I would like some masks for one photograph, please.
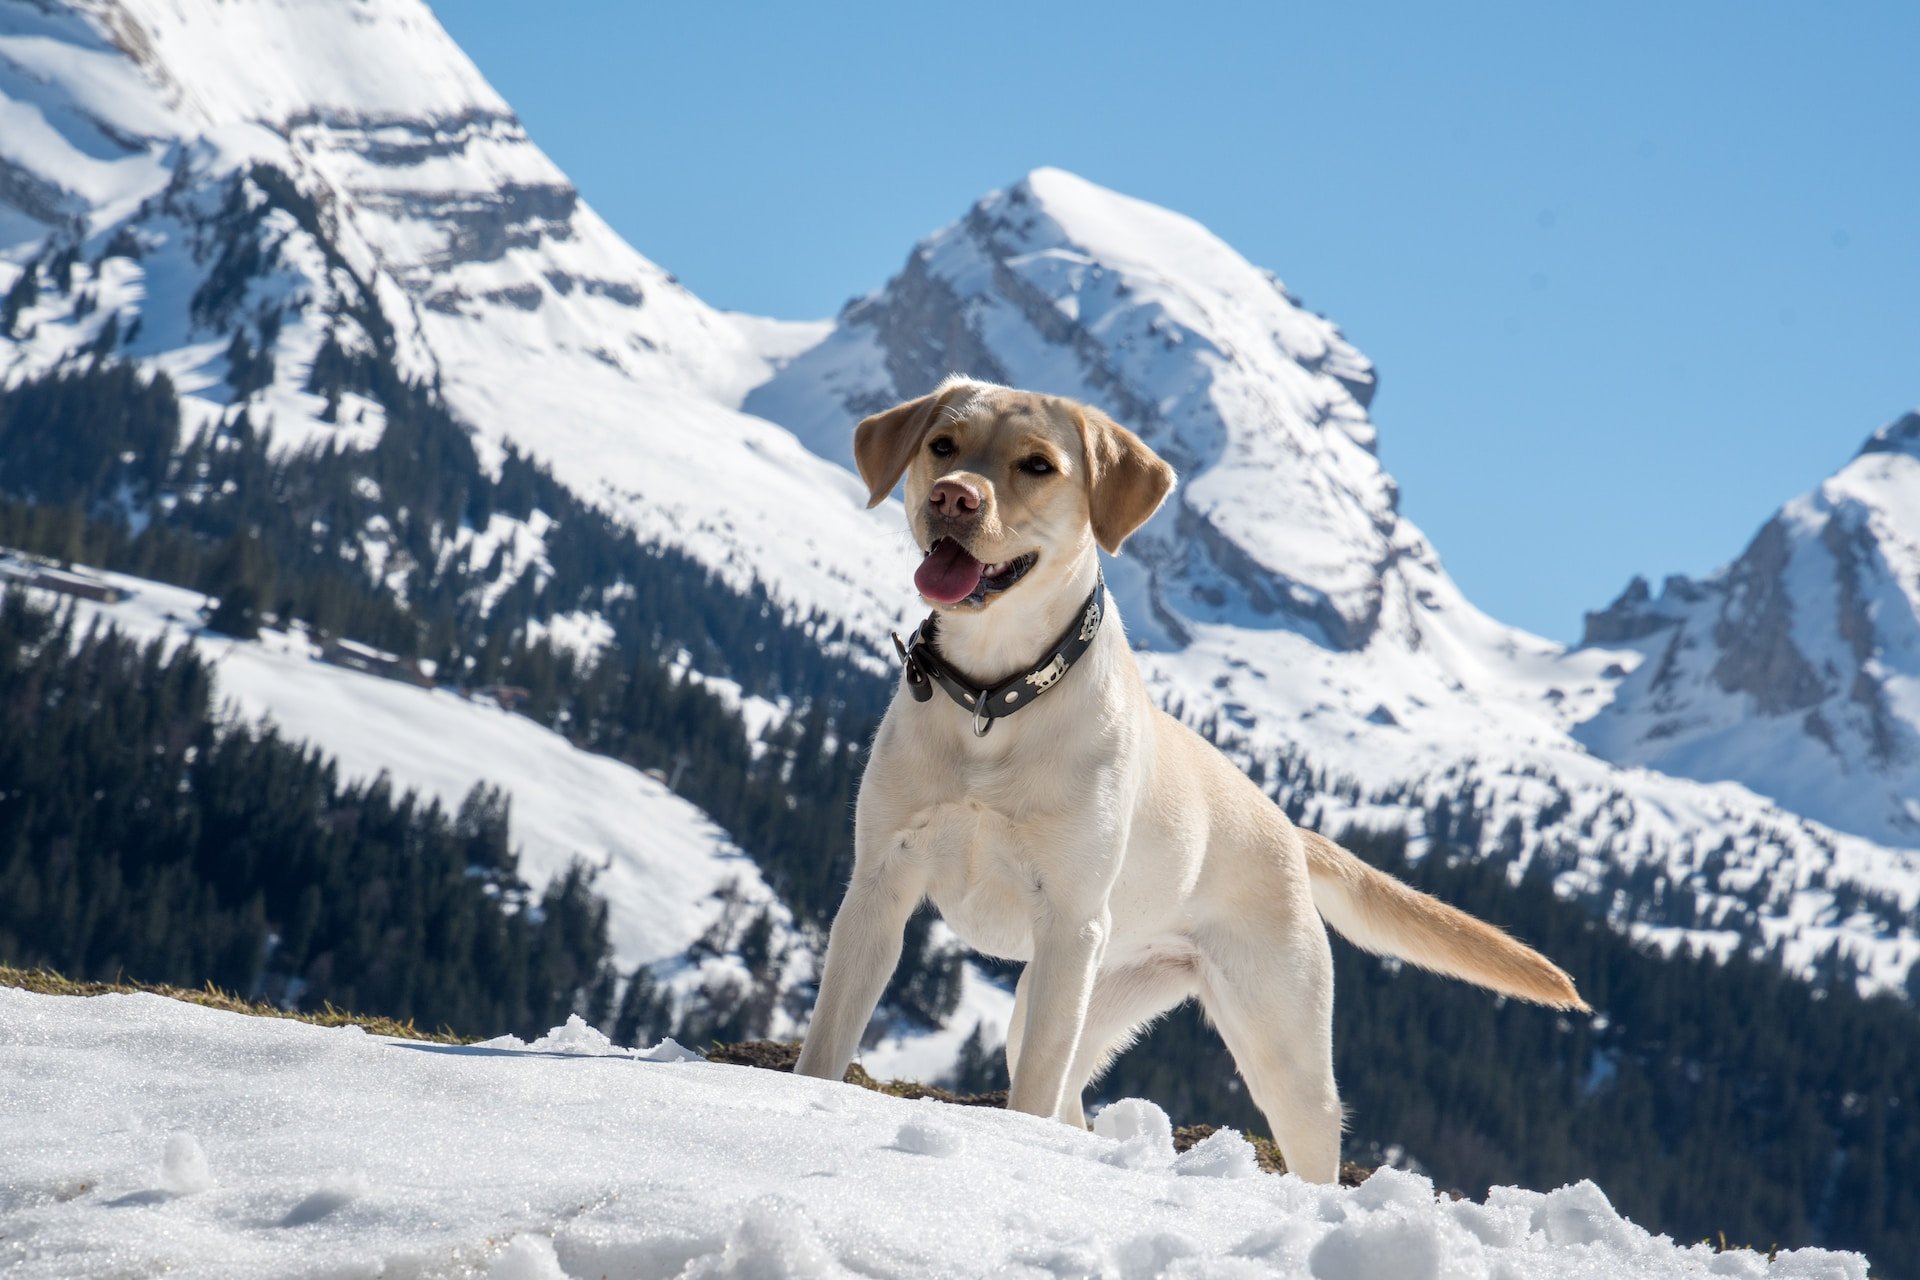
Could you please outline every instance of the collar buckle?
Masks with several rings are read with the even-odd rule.
[[[905,679],[909,690],[916,701],[925,702],[931,700],[932,692],[930,679],[918,660],[915,653],[920,643],[919,633],[916,629],[911,646],[901,639],[897,631],[890,634],[902,663]]]

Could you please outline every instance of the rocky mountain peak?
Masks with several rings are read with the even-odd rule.
[[[1863,445],[1860,451],[1861,455],[1880,453],[1903,453],[1920,459],[1920,411],[1910,411],[1875,432]]]
[[[1639,578],[1608,609],[1588,615],[1584,644],[1640,648],[1648,657],[1607,706],[1577,730],[1588,747],[1610,759],[1706,780],[1733,780],[1841,829],[1905,845],[1920,840],[1920,544],[1920,415],[1910,413],[1879,429],[1840,471],[1773,513],[1734,561],[1702,580],[1671,577],[1656,598]]]
[[[1375,383],[1372,366],[1329,321],[1304,309],[1271,272],[1258,268],[1196,221],[1059,170],[1044,168],[980,199],[959,220],[921,241],[893,280],[845,309],[833,334],[748,397],[747,410],[785,424],[825,458],[848,460],[850,421],[887,404],[922,393],[955,371],[1097,403],[1137,431],[1182,473],[1171,508],[1128,547],[1141,572],[1118,575],[1140,621],[1177,646],[1193,623],[1295,628],[1336,649],[1364,647],[1378,625],[1383,587],[1397,534],[1396,487],[1374,455],[1375,433],[1366,410]]]

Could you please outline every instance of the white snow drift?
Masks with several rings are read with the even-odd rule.
[[[1622,1220],[1591,1182],[1544,1193],[1497,1188],[1484,1203],[1437,1200],[1427,1179],[1388,1169],[1353,1191],[1260,1174],[1243,1139],[1226,1131],[1176,1158],[1165,1115],[1143,1102],[1116,1103],[1089,1134],[1016,1113],[904,1102],[841,1085],[691,1060],[670,1043],[647,1055],[616,1050],[578,1021],[531,1045],[434,1046],[207,1010],[150,996],[48,997],[0,989],[0,1124],[0,1268],[25,1280],[143,1275],[492,1277],[496,1280],[560,1280],[565,1277],[1310,1276],[1320,1280],[1764,1276],[1865,1280],[1864,1258],[1812,1249],[1767,1258],[1677,1245]]]

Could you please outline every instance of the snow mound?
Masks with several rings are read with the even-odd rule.
[[[1119,1167],[1103,1159],[1125,1141],[1161,1141],[1168,1121],[1147,1103],[1115,1104],[1093,1134],[1014,1113],[913,1103],[792,1075],[695,1062],[670,1068],[629,1055],[417,1043],[225,1013],[142,995],[73,999],[0,989],[0,1126],[0,1269],[15,1277],[342,1275],[486,1276],[509,1280],[597,1277],[1092,1275],[1395,1277],[1866,1277],[1862,1257],[1809,1249],[1767,1258],[1677,1245],[1623,1220],[1590,1182],[1547,1193],[1497,1188],[1484,1203],[1439,1201],[1425,1177],[1385,1169],[1356,1191],[1243,1172],[1244,1139],[1224,1131],[1176,1161]],[[536,1043],[556,1049],[594,1043],[592,1028],[574,1022]],[[155,1184],[183,1178],[197,1189],[180,1195]]]

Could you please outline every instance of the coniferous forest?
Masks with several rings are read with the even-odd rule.
[[[531,460],[509,452],[496,476],[483,471],[465,432],[429,390],[404,383],[385,357],[331,347],[315,365],[311,389],[344,407],[357,395],[382,406],[386,428],[373,448],[274,454],[242,410],[189,440],[171,388],[105,356],[0,391],[0,544],[178,583],[219,598],[211,623],[231,633],[292,621],[434,663],[446,681],[517,687],[523,712],[597,752],[679,774],[679,789],[751,853],[803,925],[824,928],[848,874],[853,796],[865,743],[890,691],[886,680],[823,653],[819,623],[783,618],[761,592],[730,590],[680,554],[640,546]],[[579,1009],[625,1044],[669,1032],[750,1037],[765,1031],[764,1009],[701,1010],[677,1028],[647,973],[616,975],[607,962],[604,913],[582,871],[533,896],[516,877],[505,800],[479,793],[451,815],[379,783],[345,784],[318,752],[215,715],[204,663],[108,634],[76,634],[71,618],[10,598],[0,610],[0,961],[55,966],[74,976],[217,984],[310,1007],[324,1001],[478,1034],[540,1032]],[[1861,999],[1844,980],[1808,985],[1759,962],[1663,958],[1640,949],[1533,880],[1509,887],[1500,866],[1470,862],[1443,842],[1409,865],[1395,837],[1354,838],[1364,855],[1464,908],[1505,924],[1567,966],[1603,1019],[1550,1014],[1367,957],[1338,942],[1337,1062],[1356,1156],[1409,1155],[1444,1185],[1475,1193],[1502,1181],[1543,1187],[1590,1176],[1637,1222],[1682,1237],[1862,1248],[1887,1276],[1912,1275],[1920,1237],[1920,1016],[1896,998]],[[1180,1121],[1261,1127],[1212,1031],[1191,1008],[1170,1016],[1096,1091],[1154,1097]],[[921,917],[886,1001],[893,1016],[938,1022],[956,1001],[958,957],[934,945]],[[446,554],[456,531],[542,514],[550,572],[501,582],[502,564]],[[786,700],[792,713],[756,747],[739,716],[686,667]],[[536,638],[532,624],[575,609],[606,617],[614,639],[590,662]],[[963,1084],[985,1085],[1000,1068],[995,1045],[974,1044]],[[366,530],[386,530],[385,580],[368,571]]]
[[[395,791],[385,780],[344,784],[324,756],[263,729],[218,720],[211,672],[192,649],[136,644],[110,630],[74,634],[71,610],[56,614],[15,595],[0,606],[0,957],[17,966],[47,965],[78,978],[217,985],[311,1009],[324,1001],[439,1026],[542,1032],[581,1006],[608,966],[605,911],[580,865],[535,897],[518,879],[508,839],[508,808],[498,793],[475,792],[455,815]]]

